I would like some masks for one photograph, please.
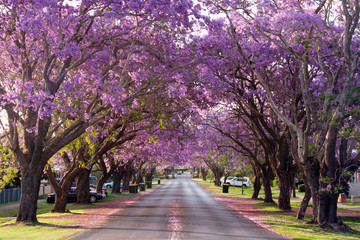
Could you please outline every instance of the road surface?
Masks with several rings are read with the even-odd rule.
[[[190,239],[204,239],[208,240],[213,239],[224,239],[228,240],[233,239],[259,240],[284,239],[284,238],[260,227],[249,220],[227,209],[218,202],[205,190],[195,182],[190,179],[190,175],[178,175],[176,179],[168,181],[158,188],[151,194],[145,196],[134,205],[112,216],[102,227],[90,230],[83,233],[72,238],[74,240],[85,239],[89,240],[102,239],[169,239],[173,240]]]

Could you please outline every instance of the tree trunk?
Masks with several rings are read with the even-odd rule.
[[[98,183],[96,187],[96,191],[97,193],[101,193],[102,191],[102,189],[104,185],[109,178],[110,176],[109,177],[102,175],[98,181]]]
[[[212,169],[214,176],[215,180],[214,181],[215,186],[221,186],[221,182],[220,179],[222,176],[224,172],[225,171],[219,168],[214,168],[216,169]]]
[[[275,143],[275,149],[270,149],[270,155],[269,155],[271,163],[272,169],[277,178],[280,192],[277,207],[282,210],[287,211],[291,211],[291,206],[290,202],[291,198],[291,191],[293,187],[295,174],[297,170],[296,166],[293,162],[293,158],[291,157],[290,152],[289,146],[285,136],[282,136],[280,140]]]
[[[74,168],[66,173],[59,183],[56,180],[55,175],[52,171],[51,167],[49,166],[47,173],[51,183],[54,188],[55,194],[55,201],[54,206],[52,210],[52,212],[57,212],[61,213],[68,212],[68,210],[66,210],[67,202],[67,197],[70,190],[71,190],[72,184],[74,180],[80,171],[80,170],[82,170],[77,167]]]
[[[143,183],[143,176],[142,172],[139,172],[137,176],[136,183],[137,184]]]
[[[335,150],[336,150],[338,132],[339,130],[336,124],[330,125],[326,135],[324,156],[321,162],[320,169],[320,177],[321,181],[320,183],[321,189],[319,192],[319,203],[318,222],[322,228],[327,228],[337,230],[346,230],[350,229],[350,228],[337,219],[337,202],[339,194],[336,190],[340,181],[339,180],[341,174],[338,161]]]
[[[337,218],[337,201],[339,194],[330,193],[325,190],[326,191],[320,191],[319,196],[319,204],[320,202],[319,211],[319,223],[323,225],[326,221],[326,224],[331,223],[337,223],[338,219]]]
[[[297,219],[299,219],[303,220],[305,216],[306,210],[308,206],[308,204],[311,198],[311,190],[309,185],[306,179],[307,178],[304,178],[305,192],[304,196],[301,203],[299,210],[297,213]]]
[[[205,181],[206,181],[207,170],[203,167],[201,168],[200,169],[202,177],[202,180]]]
[[[97,185],[97,189],[96,189],[98,193],[101,193],[102,191],[103,186],[106,182],[113,174],[116,168],[116,166],[113,159],[111,157],[110,160],[110,168],[108,172],[107,169],[107,168],[103,158],[100,158],[99,161],[99,165],[102,171],[102,175],[99,180]]]
[[[291,202],[290,204],[291,196],[291,192],[293,185],[294,181],[294,177],[291,171],[289,172],[281,171],[277,171],[278,180],[280,192],[278,202],[278,208],[285,211],[291,211]]]
[[[76,187],[77,203],[80,204],[86,203],[84,204],[90,203],[90,197],[89,182],[90,170],[86,169],[81,169],[81,171],[79,175],[76,180]]]
[[[153,174],[156,168],[154,167],[150,169],[150,171],[145,174],[145,181],[150,182],[148,181],[152,181],[153,177]]]
[[[319,202],[318,194],[319,190],[319,164],[315,159],[311,158],[309,158],[305,169],[304,172],[307,182],[310,188],[312,201],[313,205],[313,209],[312,220],[307,223],[311,223],[318,224]]]
[[[258,199],[258,196],[261,189],[261,183],[260,178],[257,174],[255,177],[254,185],[253,186],[253,192],[252,199]]]
[[[131,172],[127,172],[124,176],[123,185],[123,191],[128,191],[129,189],[130,182],[132,174]]]
[[[115,172],[114,170],[113,177],[113,184],[112,193],[121,193],[121,183],[122,175],[120,170],[116,170]]]
[[[136,174],[137,175],[135,172],[131,175],[131,179],[130,179],[132,184],[135,184],[137,179],[137,178]]]
[[[67,211],[66,209],[67,203],[67,198],[69,191],[70,190],[65,190],[63,187],[62,190],[61,189],[60,194],[58,193],[56,193],[55,197],[55,201],[53,209],[50,211],[53,212],[63,213]]]
[[[38,196],[40,188],[40,184],[41,178],[43,172],[38,170],[39,168],[44,169],[44,165],[43,167],[41,163],[34,167],[33,162],[26,168],[21,168],[21,194],[19,210],[17,217],[17,222],[26,222],[37,223],[37,219],[36,215]]]
[[[264,202],[269,203],[274,203],[272,196],[271,185],[271,171],[269,166],[265,166],[262,168],[263,178],[263,184],[265,197]]]

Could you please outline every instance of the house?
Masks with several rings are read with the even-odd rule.
[[[349,196],[353,195],[356,196],[360,196],[360,169],[357,169],[354,174],[352,178],[352,180],[349,185],[350,185],[349,194]]]

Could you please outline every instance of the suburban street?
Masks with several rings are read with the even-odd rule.
[[[111,216],[109,220],[101,227],[91,230],[85,232],[70,239],[175,239],[245,239],[250,240],[260,239],[264,240],[269,239],[285,239],[282,237],[260,227],[247,219],[240,216],[232,211],[227,209],[218,202],[206,191],[195,182],[190,179],[190,175],[178,175],[176,179],[168,181],[158,188],[151,194],[144,197],[138,202],[132,206]]]

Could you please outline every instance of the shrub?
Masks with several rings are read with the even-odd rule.
[[[301,192],[305,192],[305,185],[304,184],[300,184],[299,186],[298,184],[298,191]]]
[[[276,180],[275,178],[272,182],[272,187],[279,187],[278,184],[277,178]]]

